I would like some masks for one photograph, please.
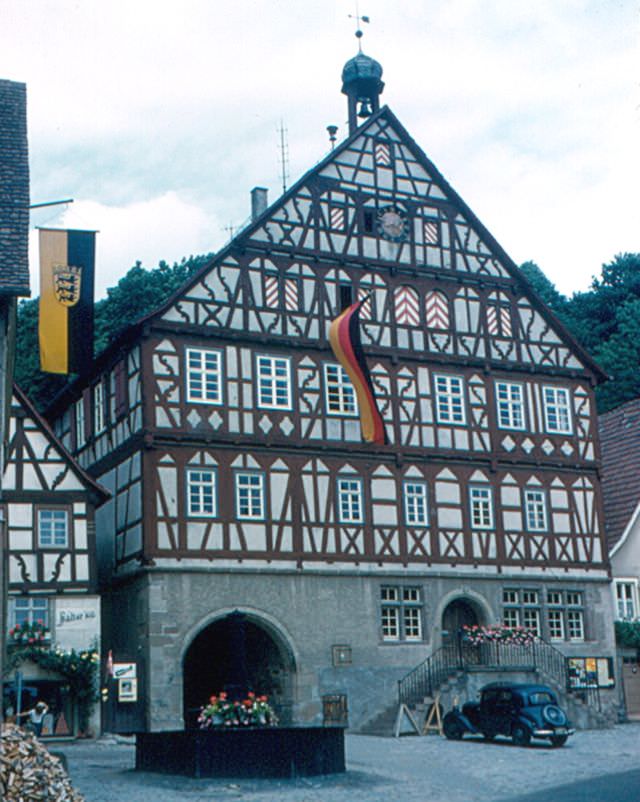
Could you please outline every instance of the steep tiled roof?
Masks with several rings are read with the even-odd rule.
[[[598,417],[601,442],[603,470],[602,475],[606,535],[609,551],[613,548],[622,535],[640,499],[640,397]]]
[[[26,112],[26,88],[24,84],[0,79],[0,295],[29,295],[28,246],[29,210],[29,175]]]

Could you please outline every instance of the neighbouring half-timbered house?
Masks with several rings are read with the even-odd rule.
[[[526,626],[563,657],[607,659],[613,652],[608,564],[603,531],[594,389],[603,374],[532,292],[519,270],[386,106],[380,109],[381,67],[361,53],[343,68],[343,89],[349,100],[350,135],[269,208],[263,190],[253,190],[253,221],[163,307],[135,326],[98,359],[92,380],[71,387],[49,410],[58,433],[88,471],[114,494],[97,516],[98,547],[105,590],[104,648],[113,649],[114,660],[135,661],[144,727],[155,730],[183,726],[210,694],[236,683],[272,695],[283,721],[321,722],[324,702],[347,702],[351,727],[361,727],[396,699],[397,679],[452,641],[462,624]],[[389,443],[378,446],[362,442],[353,387],[328,346],[328,327],[342,308],[363,297],[362,339]]]
[[[101,620],[95,557],[95,507],[104,502],[108,495],[77,463],[64,448],[24,394],[14,384],[3,485],[2,511],[6,527],[8,588],[8,667],[15,666],[5,677],[3,692],[4,713],[10,715],[29,709],[40,699],[49,706],[42,735],[72,735],[78,731],[77,702],[69,676],[74,658],[59,659],[60,655],[82,654],[99,648]],[[42,660],[32,658],[16,661],[32,645],[38,647]],[[100,727],[98,711],[95,707],[90,725],[94,733]],[[48,659],[49,652],[58,653],[58,658]]]

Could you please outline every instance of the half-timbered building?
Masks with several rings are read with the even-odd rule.
[[[361,53],[343,68],[343,90],[349,101],[350,135],[269,207],[264,189],[253,190],[253,220],[165,305],[132,328],[98,359],[92,380],[72,386],[50,410],[58,434],[89,472],[114,494],[97,515],[98,550],[105,589],[105,646],[123,659],[137,661],[145,728],[179,728],[210,694],[236,683],[272,695],[283,721],[322,721],[323,698],[346,698],[351,726],[358,728],[395,700],[397,680],[449,641],[464,623],[523,625],[567,656],[609,656],[613,651],[607,555],[604,543],[594,391],[603,374],[533,293],[520,271],[387,107],[379,108],[382,69]],[[328,346],[328,328],[337,313],[362,298],[361,335],[389,444],[363,443],[353,388]]]
[[[6,529],[6,567],[9,598],[9,659],[20,648],[35,644],[44,648],[80,653],[99,648],[101,620],[95,557],[95,508],[109,496],[76,462],[64,448],[24,394],[14,384],[3,485],[2,511]],[[43,666],[46,661],[24,660],[4,679],[4,712],[10,715],[33,706],[37,700],[46,701],[49,710],[43,733],[47,735],[70,735],[78,730],[76,701],[67,676]],[[100,727],[97,707],[91,724],[94,732]]]

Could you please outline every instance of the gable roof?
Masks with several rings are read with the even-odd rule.
[[[637,398],[608,413],[599,416],[599,428],[601,444],[602,468],[602,487],[604,502],[605,529],[608,548],[610,553],[622,538],[634,513],[640,502],[640,398]]]
[[[90,493],[93,503],[98,506],[106,501],[111,497],[111,493],[89,475],[66,449],[44,419],[38,412],[23,391],[14,382],[13,391],[14,399],[49,443],[53,452],[52,459],[65,465],[71,472],[79,483]]]
[[[591,374],[597,383],[608,379],[607,375],[557,318],[535,291],[524,274],[465,202],[451,186],[406,130],[388,106],[384,106],[371,116],[346,139],[338,145],[304,174],[284,193],[265,209],[263,213],[235,235],[229,243],[214,255],[158,308],[142,317],[122,332],[110,346],[97,357],[97,364],[103,365],[118,351],[140,332],[146,323],[156,320],[193,287],[214,267],[235,251],[249,246],[255,248],[263,244],[254,236],[269,220],[301,191],[312,177],[320,174],[371,128],[382,122],[391,127],[395,133],[410,150],[415,160],[424,170],[439,192],[438,196],[455,206],[477,233],[507,274],[517,281],[532,305]],[[51,403],[47,411],[47,416],[54,416],[74,394],[74,388],[85,385],[86,381],[77,379],[62,390]],[[282,246],[270,245],[272,251],[287,251]],[[433,272],[434,268],[429,266],[428,271]]]

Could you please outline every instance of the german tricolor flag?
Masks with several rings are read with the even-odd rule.
[[[329,332],[329,339],[334,354],[348,375],[354,387],[359,407],[363,441],[382,445],[388,442],[383,421],[378,410],[370,374],[361,344],[359,324],[359,316],[362,305],[366,302],[366,298],[345,309],[331,324]]]
[[[73,230],[39,229],[40,270],[39,335],[41,369],[46,372],[64,374],[74,373],[83,374],[89,371],[93,358],[94,263],[95,259],[95,232]]]

